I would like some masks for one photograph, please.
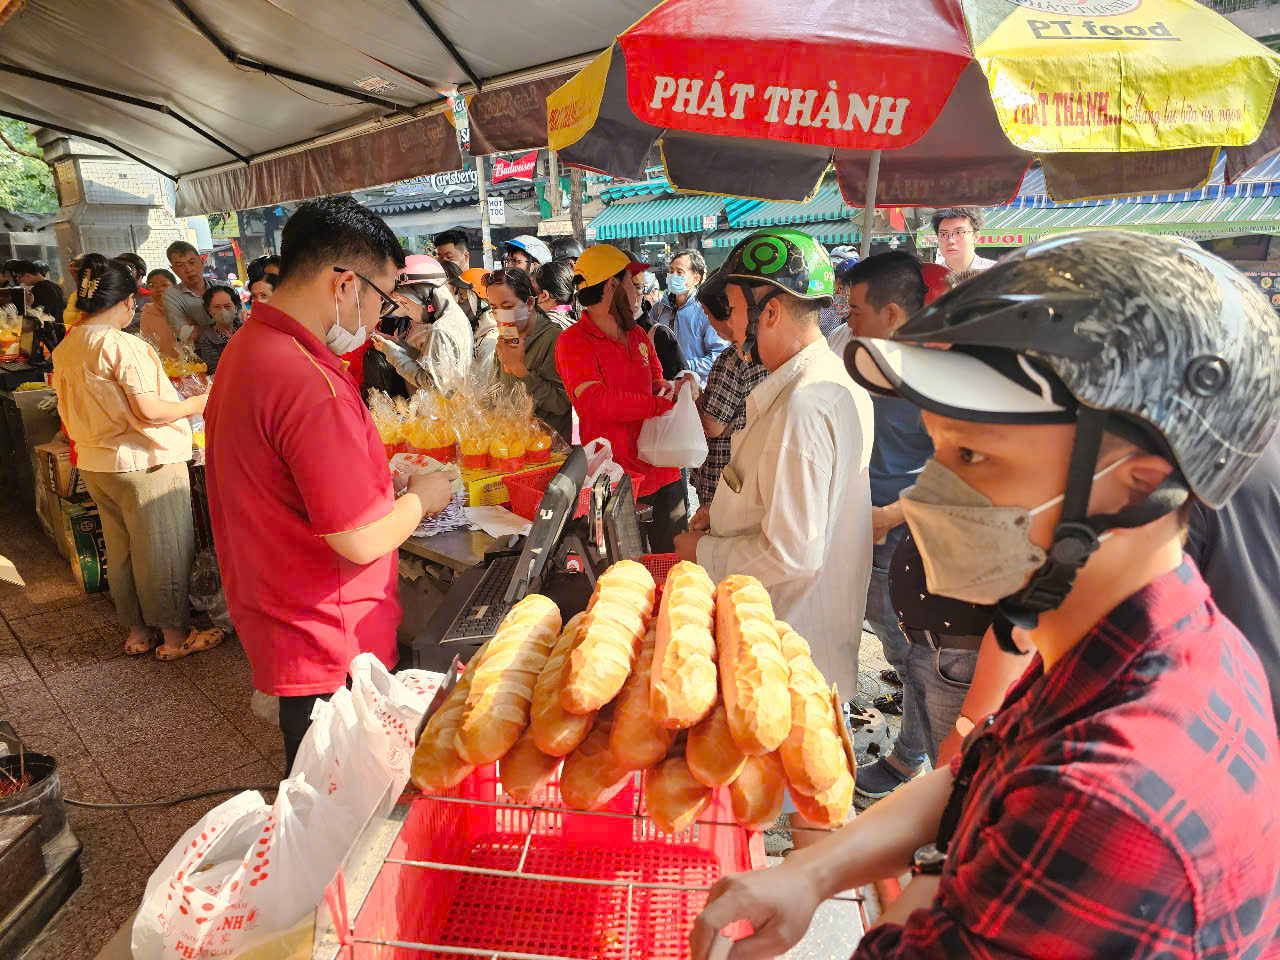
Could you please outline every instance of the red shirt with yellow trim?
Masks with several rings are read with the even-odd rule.
[[[208,496],[214,535],[229,611],[252,666],[255,688],[278,697],[332,693],[344,684],[350,659],[363,652],[372,652],[389,667],[394,666],[400,609],[396,593],[397,553],[360,566],[335,553],[323,536],[366,526],[390,514],[394,499],[384,448],[354,383],[343,372],[341,361],[297,321],[267,304],[259,303],[223,353],[206,412]]]
[[[556,366],[579,419],[579,434],[583,444],[597,438],[608,439],[614,460],[636,479],[635,496],[646,496],[681,478],[679,469],[656,467],[640,459],[637,452],[638,439],[645,420],[668,412],[674,407],[672,401],[654,394],[654,385],[664,383],[661,365],[648,335],[638,327],[628,330],[626,344],[609,338],[584,312],[583,318],[560,334],[556,343]]]

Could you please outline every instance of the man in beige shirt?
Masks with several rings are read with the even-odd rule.
[[[815,663],[846,700],[853,696],[857,683],[859,641],[871,566],[871,509],[868,471],[873,435],[873,411],[869,396],[850,379],[841,360],[829,350],[818,324],[820,307],[832,297],[832,269],[825,250],[808,236],[788,229],[756,233],[737,246],[715,280],[726,284],[735,344],[771,372],[748,396],[746,426],[733,439],[731,461],[722,473],[711,508],[696,514],[689,533],[677,538],[676,548],[682,559],[697,560],[716,581],[732,574],[753,574],[770,592],[777,617],[790,623],[811,645]]]

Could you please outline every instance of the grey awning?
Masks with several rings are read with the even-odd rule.
[[[518,42],[513,42],[512,5],[504,0],[248,0],[0,0],[0,112],[38,125],[93,136],[179,180],[179,215],[247,207],[366,187],[461,166],[443,91],[473,92],[480,80],[489,112],[500,116],[505,103],[526,103],[531,84],[574,68],[575,62],[599,51],[651,6],[651,0],[525,0],[519,6]],[[504,88],[513,91],[509,98],[491,96]]]

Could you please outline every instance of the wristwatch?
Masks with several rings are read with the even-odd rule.
[[[938,850],[936,843],[929,843],[916,850],[913,858],[912,875],[938,876],[942,873],[947,858],[947,854]]]

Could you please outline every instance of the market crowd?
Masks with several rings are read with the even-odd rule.
[[[713,271],[697,249],[673,254],[661,292],[650,265],[611,245],[515,237],[492,272],[473,265],[465,230],[437,235],[433,255],[407,255],[387,224],[348,197],[304,202],[284,227],[280,257],[255,264],[244,287],[210,281],[195,247],[173,243],[167,271],[91,253],[77,261],[69,304],[34,264],[4,265],[48,314],[66,317],[69,334],[53,355],[60,413],[104,522],[113,596],[131,653],[179,658],[221,643],[224,631],[193,629],[186,594],[193,554],[189,480],[193,416],[206,430],[209,507],[226,601],[259,691],[280,697],[280,725],[290,764],[317,702],[345,684],[348,661],[366,651],[396,666],[398,546],[453,494],[442,474],[417,474],[397,499],[363,393],[371,387],[404,396],[480,369],[528,391],[538,417],[574,442],[605,438],[651,512],[650,548],[700,563],[716,581],[736,572],[756,576],[846,699],[855,693],[863,621],[879,639],[901,691],[878,705],[903,717],[892,751],[857,770],[856,792],[879,803],[821,842],[794,811],[797,850],[779,868],[722,879],[693,933],[694,957],[708,957],[717,930],[745,918],[756,932],[731,950],[734,960],[777,955],[798,941],[823,898],[911,868],[916,875],[856,956],[1280,956],[1280,768],[1275,687],[1279,680],[1280,389],[1273,370],[1280,322],[1270,304],[1223,261],[1187,242],[1139,235],[1069,234],[990,262],[975,252],[981,212],[957,207],[935,213],[941,263],[898,251],[862,258],[786,228],[752,233]],[[637,448],[644,422],[672,411],[686,390],[695,399],[709,454],[693,472],[645,463]],[[190,349],[213,373],[212,393],[178,396],[159,359]]]

